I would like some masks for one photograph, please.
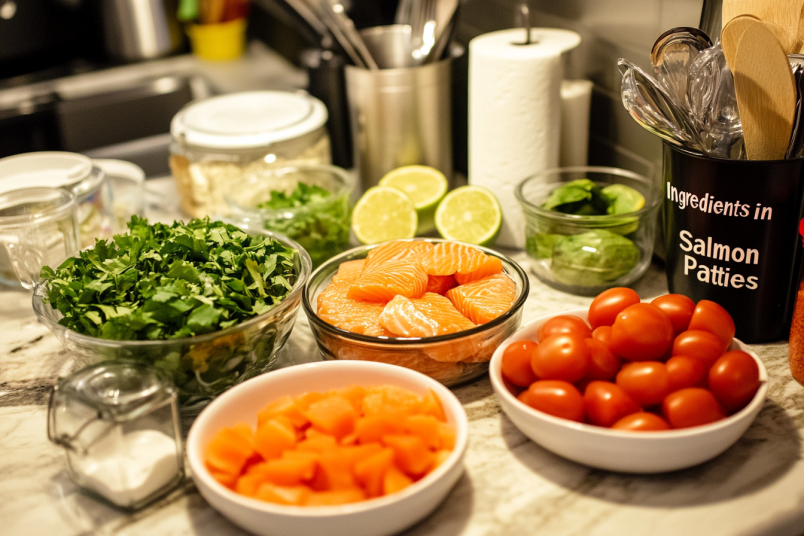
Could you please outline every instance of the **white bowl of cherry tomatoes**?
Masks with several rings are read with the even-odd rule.
[[[669,294],[644,303],[631,288],[615,288],[602,292],[588,308],[541,317],[523,326],[497,349],[490,362],[490,380],[505,413],[528,438],[558,455],[595,468],[632,473],[659,473],[687,468],[713,459],[734,444],[752,423],[764,403],[768,388],[767,371],[760,359],[736,338],[734,324],[728,312],[715,302],[702,300],[696,304],[683,295]]]

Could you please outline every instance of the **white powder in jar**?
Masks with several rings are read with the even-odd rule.
[[[123,435],[113,434],[91,448],[87,456],[82,459],[79,467],[74,467],[81,475],[82,485],[92,489],[115,504],[122,506],[130,506],[153,494],[175,479],[179,469],[179,461],[176,442],[170,437],[161,432],[152,429],[134,431]]]

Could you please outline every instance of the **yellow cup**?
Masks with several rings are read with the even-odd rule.
[[[242,18],[223,23],[198,25],[194,24],[187,26],[187,33],[190,39],[194,54],[203,60],[212,61],[223,61],[237,59],[243,54],[245,47],[245,39],[246,19]]]

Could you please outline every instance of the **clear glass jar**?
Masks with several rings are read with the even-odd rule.
[[[0,193],[0,283],[11,286],[20,285],[27,289],[32,289],[39,278],[42,266],[56,267],[79,248],[77,212],[75,194],[62,188],[35,187],[37,188],[26,188]]]
[[[183,479],[184,471],[177,393],[169,380],[158,370],[142,363],[119,361],[100,363],[79,371],[66,378],[61,378],[52,393],[48,411],[48,438],[65,449],[69,474],[76,484],[93,495],[98,496],[118,507],[135,510],[166,494]]]
[[[125,204],[125,214],[121,214],[119,203],[116,209],[115,197],[118,193],[129,196],[131,192],[116,192],[106,173],[90,158],[81,154],[65,152],[34,152],[7,157],[0,160],[0,192],[4,192],[32,187],[54,187],[69,189],[76,196],[79,227],[82,248],[93,245],[96,239],[106,239],[117,233],[125,231],[125,224],[133,213],[142,213],[141,193],[139,207],[129,209]],[[142,180],[137,187],[142,190]]]
[[[245,175],[271,168],[305,164],[329,164],[331,160],[329,137],[325,128],[328,113],[322,102],[304,93],[294,93],[271,91],[257,91],[218,96],[189,104],[174,117],[171,124],[172,139],[170,165],[176,183],[182,210],[193,217],[229,214],[225,194]]]

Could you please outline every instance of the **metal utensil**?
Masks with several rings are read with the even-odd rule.
[[[618,62],[618,67],[623,75],[621,93],[623,104],[631,116],[644,128],[675,145],[687,148],[696,152],[702,152],[697,130],[687,115],[655,80],[634,64],[621,58]]]
[[[740,158],[743,146],[742,127],[734,87],[733,77],[720,44],[702,51],[689,68],[687,96],[693,120],[699,129],[702,148],[707,155],[722,158]]]
[[[678,27],[669,30],[660,35],[653,45],[651,52],[651,61],[656,79],[678,103],[684,107],[688,106],[687,92],[688,88],[688,72],[691,65],[703,50],[710,48],[713,44],[710,38],[702,31],[696,28]]]
[[[435,43],[435,38],[437,23],[435,19],[436,7],[436,0],[414,0],[411,9],[411,17],[410,24],[412,32],[412,54],[414,66],[424,63]]]
[[[436,15],[436,20],[437,24],[436,28],[435,43],[428,56],[425,61],[427,63],[440,60],[443,56],[444,52],[452,38],[457,22],[459,8],[460,4],[458,0],[440,0],[437,2]]]
[[[788,57],[793,67],[793,74],[795,79],[797,90],[796,113],[792,132],[785,158],[799,158],[804,156],[804,126],[802,123],[804,119],[804,55],[789,55]]]
[[[413,63],[412,55],[411,30],[410,25],[396,24],[395,25],[381,26],[363,29],[360,34],[366,46],[380,69],[400,68],[411,67]]]
[[[362,65],[371,70],[378,70],[379,68],[356,29],[353,22],[348,16],[342,3],[337,0],[320,0],[320,4],[325,15],[325,23],[329,21],[328,26],[344,48],[347,46],[341,40],[338,36],[340,35],[352,50],[354,50],[356,55],[360,57]]]
[[[321,43],[321,47],[326,50],[332,48],[333,44],[333,38],[331,33],[328,28],[317,14],[317,12],[304,0],[284,0],[287,5],[291,8],[313,29],[315,33],[319,35]]]

